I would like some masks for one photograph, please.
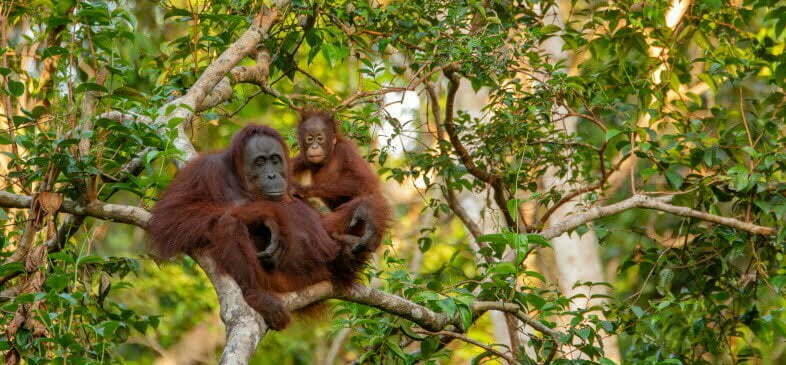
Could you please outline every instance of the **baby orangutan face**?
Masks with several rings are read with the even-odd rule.
[[[279,142],[272,137],[264,135],[258,135],[249,139],[244,148],[244,169],[243,173],[249,189],[252,193],[260,195],[267,200],[279,200],[285,195],[287,188],[287,167],[283,148]]]
[[[328,122],[319,117],[315,116],[303,122],[300,128],[300,138],[301,148],[308,162],[318,165],[323,164],[328,158],[332,152],[333,146],[335,143],[335,137],[331,127],[327,124]]]

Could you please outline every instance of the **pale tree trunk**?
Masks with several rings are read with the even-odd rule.
[[[602,303],[605,299],[597,298],[590,299],[591,295],[607,294],[607,286],[599,286],[575,285],[579,282],[606,282],[600,256],[597,236],[594,231],[590,230],[582,235],[575,232],[563,234],[551,240],[557,272],[557,280],[561,293],[566,297],[570,298],[581,294],[585,298],[576,298],[571,303],[571,309],[585,308]],[[556,189],[567,192],[577,187],[568,183],[573,177],[570,171],[563,177],[556,176],[560,168],[550,167],[543,178],[543,185],[546,190]],[[556,210],[548,219],[547,226],[566,220],[573,213],[580,211],[581,196],[566,203]],[[552,62],[556,62],[569,59],[569,55],[563,50],[564,42],[561,37],[552,37],[543,43],[542,48],[552,58]],[[615,361],[619,361],[620,357],[616,336],[609,336],[604,338],[603,345],[605,356]],[[543,21],[547,24],[553,24],[562,28],[563,24],[559,7],[556,5],[549,9]],[[576,134],[578,121],[576,117],[569,117],[562,120],[561,126],[567,135]],[[558,115],[568,114],[564,107],[556,107],[553,114]],[[579,357],[581,353],[577,351],[572,356]],[[597,313],[600,317],[603,313]]]
[[[506,207],[497,207],[493,201],[490,187],[478,192],[466,192],[458,196],[458,202],[472,221],[476,222],[482,234],[487,234],[501,231],[505,223],[499,210]],[[530,357],[535,357],[532,347],[526,346],[529,328],[521,323],[511,315],[496,311],[490,311],[490,319],[492,323],[494,338],[497,343],[503,344],[516,351],[516,347],[523,347]],[[455,110],[464,111],[474,118],[483,119],[483,107],[487,105],[489,93],[487,89],[483,88],[475,92],[468,80],[462,79],[456,94],[455,105]],[[476,260],[485,260],[482,256],[477,253]]]

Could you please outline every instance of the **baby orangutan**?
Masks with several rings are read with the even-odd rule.
[[[336,226],[350,226],[349,237],[334,237],[343,241],[352,241],[354,236],[373,235],[367,242],[371,246],[355,245],[356,252],[372,252],[378,248],[386,231],[389,227],[390,207],[382,193],[379,178],[368,162],[363,159],[354,143],[339,133],[334,116],[331,112],[319,110],[307,110],[300,113],[300,119],[297,129],[301,153],[293,160],[293,172],[299,193],[307,198],[319,198],[335,213],[349,209],[359,202],[364,202],[370,210],[369,214],[375,228],[372,232],[363,228],[363,224],[354,219],[346,222],[330,222]],[[340,214],[334,216],[333,220],[345,219],[354,215]]]

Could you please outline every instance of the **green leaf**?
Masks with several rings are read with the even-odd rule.
[[[609,141],[610,140],[616,136],[622,133],[622,131],[617,129],[612,129],[614,128],[607,130],[605,134],[605,141]]]
[[[437,306],[441,309],[441,311],[451,317],[452,317],[456,314],[457,308],[455,301],[451,298],[446,298],[436,302]]]
[[[717,84],[712,76],[706,73],[702,73],[698,75],[698,78],[703,81],[711,88],[713,92],[717,92]]]
[[[547,282],[545,276],[540,273],[535,271],[525,270],[521,272],[523,273],[523,274],[530,277],[533,277],[543,282]]]
[[[432,336],[428,336],[425,340],[421,342],[420,346],[421,350],[421,354],[425,357],[427,357],[437,351],[438,347],[439,349],[440,340],[439,336],[434,335]]]
[[[403,360],[408,360],[408,356],[403,350],[400,346],[391,339],[388,339],[385,343],[386,345],[392,352]]]
[[[786,275],[778,275],[776,276],[775,276],[770,279],[770,283],[776,288],[778,289],[782,289],[786,283]]]
[[[67,287],[68,281],[70,278],[68,275],[60,273],[61,274],[53,274],[48,277],[47,278],[45,283],[48,288],[53,291],[57,292],[61,291]]]
[[[667,359],[658,363],[660,365],[683,365],[682,361],[678,359],[674,358],[669,358],[671,359]]]
[[[750,182],[750,176],[748,170],[744,166],[738,165],[729,169],[727,173],[732,179],[731,188],[736,191],[744,191],[748,186]]]
[[[68,54],[68,50],[62,47],[58,46],[53,46],[47,48],[42,51],[42,59],[47,59],[47,58],[59,55],[64,55]]]
[[[474,316],[472,312],[469,307],[465,306],[460,306],[459,305],[458,310],[461,320],[463,328],[461,328],[465,331],[469,329],[473,322]]]
[[[75,88],[75,92],[79,93],[89,91],[103,92],[107,92],[108,91],[105,87],[95,83],[87,82],[81,84]]]
[[[63,261],[67,263],[73,264],[75,261],[73,257],[67,253],[62,251],[52,253],[48,255],[50,260],[59,260]]]
[[[506,202],[506,207],[508,211],[508,212],[513,218],[514,221],[518,221],[519,217],[519,212],[518,208],[521,204],[521,200],[517,199],[511,199]]]
[[[148,166],[160,153],[160,151],[156,150],[149,150],[145,155],[145,165]]]
[[[18,295],[14,300],[17,304],[24,304],[36,302],[42,300],[46,295],[46,293],[42,293],[38,292],[40,293],[30,293]]]
[[[505,262],[501,262],[503,263],[498,263],[493,265],[490,271],[492,273],[500,274],[505,275],[512,275],[516,273],[517,271],[516,267],[513,263]]]
[[[191,17],[192,13],[189,11],[185,9],[173,7],[170,7],[164,15],[164,18],[175,17]]]
[[[84,256],[80,257],[77,261],[77,265],[91,264],[96,263],[100,263],[104,261],[104,260],[101,256],[93,255],[87,255],[89,256]]]
[[[587,327],[582,327],[584,328],[579,328],[576,332],[578,336],[580,336],[583,340],[587,341],[592,333],[592,331],[591,329]]]
[[[428,337],[419,334],[413,331],[411,327],[405,324],[403,324],[399,326],[399,328],[406,336],[416,340],[418,341],[422,341],[426,339]]]
[[[417,243],[420,251],[425,253],[426,252],[430,249],[433,241],[430,237],[425,236],[423,237],[418,238]]]
[[[8,89],[9,93],[13,96],[18,97],[24,94],[25,89],[25,85],[21,82],[14,80],[9,80],[8,83]]]
[[[98,325],[95,329],[98,336],[103,337],[109,337],[114,335],[116,330],[122,326],[121,322],[110,320],[111,321],[106,321]]]
[[[0,276],[4,277],[5,276],[19,272],[23,272],[24,271],[24,267],[23,263],[19,262],[11,262],[13,263],[9,263],[0,265]]]
[[[308,45],[313,48],[319,47],[322,43],[323,41],[321,36],[321,32],[316,29],[312,28],[307,31],[305,35],[305,39]]]
[[[184,121],[185,119],[181,117],[173,117],[167,121],[167,126],[170,128],[174,128]]]
[[[675,189],[679,189],[683,184],[684,180],[682,176],[678,170],[680,165],[672,165],[666,170],[665,175],[671,186]]]
[[[487,242],[491,247],[494,251],[494,256],[499,258],[504,252],[507,247],[513,247],[517,238],[515,233],[506,232],[504,233],[497,233],[482,235],[476,239],[480,242]]]
[[[646,314],[646,313],[643,309],[638,306],[632,306],[631,309],[638,318],[641,318],[645,316]]]
[[[599,364],[602,365],[615,365],[617,364],[613,361],[605,357],[599,360]]]
[[[525,297],[527,302],[533,305],[536,309],[541,310],[542,310],[547,303],[547,301],[542,297],[538,295],[534,294],[527,294]]]
[[[331,67],[333,67],[338,64],[349,55],[349,49],[341,44],[335,43],[324,43],[321,48],[324,56],[328,62]]]
[[[112,94],[119,96],[129,99],[141,102],[145,102],[146,98],[144,94],[133,88],[126,86],[124,86],[113,90]]]
[[[544,247],[551,247],[551,245],[549,241],[543,236],[538,234],[532,233],[530,234],[526,234],[526,239],[528,243],[538,245]]]
[[[58,296],[59,297],[63,299],[71,305],[76,305],[79,303],[78,302],[71,294],[67,293],[59,293]]]

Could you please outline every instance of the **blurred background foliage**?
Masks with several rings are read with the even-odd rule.
[[[369,284],[466,319],[469,337],[485,344],[510,344],[509,327],[503,317],[470,318],[466,309],[473,299],[511,301],[562,332],[559,353],[553,361],[554,344],[541,334],[525,333],[517,356],[520,363],[779,364],[786,360],[784,229],[786,170],[784,110],[786,2],[769,0],[633,1],[511,1],[507,0],[321,1],[293,1],[263,46],[273,55],[269,83],[276,95],[252,84],[235,84],[232,100],[201,113],[185,125],[198,151],[224,148],[235,131],[250,123],[265,123],[282,131],[294,149],[296,115],[288,104],[315,104],[339,110],[342,130],[360,143],[364,153],[378,168],[396,213],[395,227],[365,274]],[[162,103],[183,93],[217,55],[242,33],[263,3],[251,0],[96,1],[92,0],[2,0],[1,40],[3,189],[25,195],[54,190],[79,203],[94,199],[150,207],[175,172],[171,125],[162,130],[141,121],[122,123],[95,117],[104,111],[121,110],[154,117]],[[0,322],[0,347],[9,363],[101,363],[158,364],[216,362],[224,340],[215,292],[197,264],[189,258],[158,264],[145,253],[145,232],[128,225],[49,214],[33,219],[24,211],[3,209]],[[462,364],[501,361],[482,348],[455,340],[443,349],[436,336],[415,333],[408,322],[361,305],[336,301],[330,313],[303,319],[282,333],[268,333],[253,360],[253,364],[414,363]],[[572,209],[615,202],[636,193],[673,196],[672,204],[777,228],[777,236],[763,236],[661,212],[633,209],[579,227],[573,237],[594,237],[598,245],[575,246],[573,268],[600,265],[602,277],[582,277],[590,291],[567,293],[574,285],[559,262],[560,248],[531,233],[568,216],[557,208],[585,185]],[[45,260],[31,268],[13,259],[33,226],[32,251],[44,246]],[[461,75],[451,132],[445,120],[452,75]],[[492,182],[475,176],[456,148],[463,143],[476,167],[498,178]],[[479,224],[482,236],[474,237],[458,208]],[[123,168],[137,155],[144,161],[133,174]],[[424,87],[402,92],[416,79],[434,90],[434,99]],[[485,259],[502,258],[506,251],[515,253],[512,263]],[[16,322],[21,309],[30,314],[23,325]],[[403,88],[395,93],[372,95],[384,88]],[[671,9],[686,6],[675,20]]]

